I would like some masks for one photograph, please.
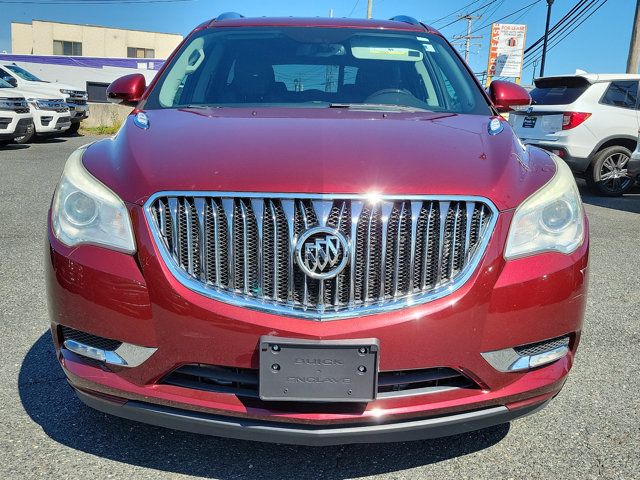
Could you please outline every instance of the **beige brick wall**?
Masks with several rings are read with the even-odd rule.
[[[82,42],[82,56],[127,58],[127,47],[151,49],[155,50],[155,58],[166,59],[182,39],[181,35],[119,29],[95,26],[77,25],[35,20],[30,24],[12,23],[12,53],[19,54],[53,55],[53,40]]]
[[[17,23],[11,23],[11,37],[13,53],[20,54],[31,54],[33,46],[32,28],[31,24]]]

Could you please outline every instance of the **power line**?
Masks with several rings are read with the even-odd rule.
[[[444,16],[432,21],[426,22],[430,25],[433,26],[437,23],[458,13],[481,0],[473,0],[473,1],[454,11]]]
[[[508,14],[503,16],[498,19],[490,21],[477,28],[471,32],[472,34],[480,31],[491,26],[493,23],[497,23],[503,20],[519,13],[528,8],[529,8],[542,1],[543,0],[536,0]]]
[[[491,11],[490,13],[488,8],[487,10],[484,14],[485,17],[490,18],[497,12],[504,3],[505,0],[501,0]]]
[[[352,9],[351,10],[351,11],[347,17],[348,18],[352,16],[356,9],[359,3],[359,0],[356,0]]]
[[[567,37],[570,35],[581,25],[600,9],[608,0],[603,0],[594,10],[579,23],[572,29],[556,41],[556,42],[549,46],[548,51],[563,41]],[[532,62],[530,61],[523,68],[530,66]],[[541,56],[537,56],[535,60],[539,59]]]
[[[485,5],[481,5],[481,6],[472,11],[467,13],[467,15],[472,15],[477,12],[486,8],[492,4],[498,1],[499,0],[489,0]],[[439,28],[439,29],[443,29],[459,21],[458,17],[456,19]]]
[[[569,21],[571,16],[581,7],[589,0],[580,0],[549,30],[549,34],[552,34],[554,32],[566,22]],[[540,37],[525,50],[525,54],[526,54],[544,41],[544,35]],[[594,0],[590,3],[595,3],[595,0]]]
[[[567,37],[573,33],[579,27],[602,7],[606,4],[608,0],[604,0],[583,19],[577,25],[560,38],[548,48],[547,51],[549,51],[563,41]],[[533,63],[531,60],[526,64],[525,64],[523,68],[527,68]],[[532,60],[534,61],[540,58],[539,56]]]
[[[532,10],[535,5],[535,3],[532,4],[531,3],[527,10],[523,12],[523,13],[511,21],[515,23],[516,22],[527,15]]]
[[[555,39],[560,36],[569,29],[591,10],[601,0],[585,0],[590,2],[586,4],[578,2],[580,5],[575,5],[583,8],[576,10],[572,9],[572,15],[570,16],[565,15],[550,31],[550,35],[548,41]],[[539,38],[534,44],[525,50],[524,58],[527,60],[540,54],[543,46]]]
[[[489,8],[484,12],[478,17],[489,17],[489,18],[501,7],[505,0],[501,0],[500,3],[489,12]],[[467,34],[472,34],[476,32],[471,31],[473,32],[466,32]],[[461,32],[457,35],[461,35],[465,32]],[[489,7],[490,5],[485,6]]]

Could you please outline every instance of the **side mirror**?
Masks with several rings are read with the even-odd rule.
[[[145,77],[141,74],[137,73],[118,78],[107,87],[107,97],[110,102],[127,106],[136,106],[142,97],[146,89],[146,82]]]
[[[488,91],[488,95],[496,108],[499,112],[507,112],[514,109],[513,107],[524,106],[528,106],[531,102],[531,98],[528,92],[521,86],[511,82],[498,80],[491,81]]]

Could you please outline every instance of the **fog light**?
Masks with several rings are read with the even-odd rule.
[[[540,342],[495,351],[485,352],[481,354],[492,367],[501,372],[510,372],[521,371],[530,369],[551,363],[567,355],[569,351],[569,336],[566,336]]]
[[[82,343],[75,340],[68,339],[63,342],[63,347],[72,352],[78,355],[109,364],[124,367],[137,367],[146,361],[158,348],[143,347],[123,342],[116,350],[105,350]]]

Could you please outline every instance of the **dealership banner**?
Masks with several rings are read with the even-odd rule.
[[[527,26],[519,24],[505,24],[493,23],[491,29],[491,37],[487,73],[488,77],[512,77],[519,78],[522,72],[523,58]]]

